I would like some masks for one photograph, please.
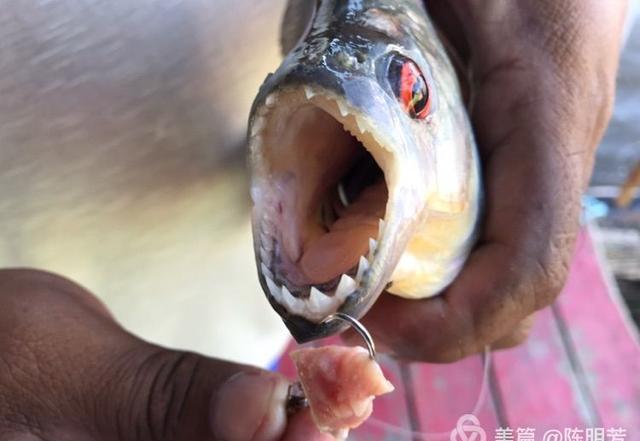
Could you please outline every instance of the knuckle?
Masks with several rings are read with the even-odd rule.
[[[124,382],[117,374],[112,383],[121,389],[117,394],[124,393],[124,400],[118,400],[129,404],[126,412],[117,412],[115,425],[121,437],[135,429],[136,441],[180,439],[179,429],[186,414],[186,406],[190,396],[194,391],[193,385],[198,371],[201,358],[196,354],[155,349],[142,356],[135,354],[123,363],[119,370],[126,378]],[[111,387],[107,387],[103,402],[109,409],[113,392]],[[130,435],[124,437],[130,440]]]
[[[53,306],[62,306],[66,307],[73,304],[95,307],[99,302],[80,286],[65,278],[45,271],[30,269],[2,269],[0,273],[0,301],[3,307],[0,311],[0,317],[14,323],[34,322],[39,323],[42,317]]]
[[[559,234],[549,241],[546,251],[534,259],[533,279],[531,283],[535,301],[534,309],[540,309],[549,305],[556,299],[563,289],[569,272],[569,268],[572,245],[575,239],[575,234]]]

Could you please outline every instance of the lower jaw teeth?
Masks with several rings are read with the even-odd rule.
[[[279,286],[274,280],[274,274],[263,261],[261,264],[261,269],[271,296],[291,314],[301,316],[314,321],[319,322],[331,314],[337,311],[339,307],[343,304],[347,297],[357,290],[365,277],[370,265],[367,259],[361,255],[355,279],[346,274],[342,274],[333,295],[327,295],[316,287],[310,287],[309,296],[305,298],[295,297],[285,285]]]
[[[333,300],[329,297],[316,288],[312,286],[307,304],[309,311],[324,311],[331,308]]]
[[[266,277],[272,280],[274,277],[272,273],[266,266],[264,263],[261,263],[261,267],[262,271],[265,276]]]
[[[362,281],[366,274],[369,269],[369,263],[367,259],[363,256],[361,256],[359,262],[358,268],[355,279],[358,284]]]
[[[320,322],[328,315],[335,312],[348,296],[354,292],[357,288],[357,283],[350,276],[343,274],[336,290],[332,296],[327,295],[315,287],[311,287],[308,298],[298,298],[293,295],[286,286],[279,286],[273,281],[271,272],[267,269],[263,267],[263,274],[265,278],[267,286],[271,295],[276,301],[287,309],[291,314],[300,316]]]
[[[373,261],[377,247],[377,241],[374,239],[370,238],[369,241],[369,253],[367,257],[369,261]]]
[[[335,292],[335,296],[345,299],[349,295],[354,292],[357,288],[357,283],[354,279],[347,275],[343,274],[337,287]]]
[[[271,265],[271,253],[266,250],[266,249],[261,247],[260,250],[260,255],[261,263],[262,263],[268,267],[272,266]]]
[[[342,274],[332,295],[325,294],[322,290],[315,286],[310,288],[308,297],[295,297],[285,285],[280,286],[275,282],[274,272],[270,269],[272,252],[261,245],[259,252],[261,271],[264,277],[269,291],[274,300],[281,305],[291,314],[301,316],[313,321],[320,322],[329,315],[336,312],[350,294],[355,292],[363,283],[367,276],[378,246],[378,241],[372,238],[369,241],[369,250],[366,257],[362,255],[359,259],[355,276],[352,277],[346,274]],[[384,220],[380,219],[379,226],[379,237],[381,237],[385,224]],[[273,241],[264,240],[263,244],[273,246]]]

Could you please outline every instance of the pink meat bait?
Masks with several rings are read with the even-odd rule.
[[[368,351],[361,347],[326,346],[314,349],[303,349],[293,352],[291,356],[296,366],[302,387],[307,398],[313,419],[320,430],[331,434],[340,440],[346,439],[349,429],[355,428],[362,424],[372,413],[374,397],[394,391],[394,387],[384,376],[379,364],[370,358]]]

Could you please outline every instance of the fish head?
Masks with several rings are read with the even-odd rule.
[[[459,105],[446,88],[457,88],[454,71],[449,64],[441,65],[442,47],[431,50],[415,43],[414,23],[401,23],[395,14],[368,10],[367,14],[329,26],[315,28],[285,59],[279,69],[265,80],[253,105],[249,128],[253,233],[257,266],[261,285],[272,306],[280,315],[296,340],[302,342],[330,335],[343,329],[343,323],[323,321],[330,314],[341,312],[360,319],[380,294],[393,283],[392,276],[414,233],[429,214],[428,205],[440,183],[436,182],[439,150],[461,149],[455,130],[463,131],[450,104]]]

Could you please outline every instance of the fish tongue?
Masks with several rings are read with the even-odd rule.
[[[317,284],[324,283],[343,273],[348,272],[358,260],[361,255],[366,254],[368,246],[368,238],[374,236],[377,231],[374,218],[370,224],[364,218],[361,224],[353,225],[349,228],[344,228],[338,231],[331,231],[325,234],[314,242],[305,250],[300,263],[301,269],[311,284]]]
[[[379,225],[379,219],[384,217],[386,198],[386,186],[382,183],[366,188],[355,202],[346,207],[336,222],[330,227],[330,231],[318,237],[313,241],[306,244],[300,262],[300,268],[311,284],[318,284],[327,282],[344,273],[348,272],[358,261],[360,256],[368,254],[369,238],[377,238]]]

